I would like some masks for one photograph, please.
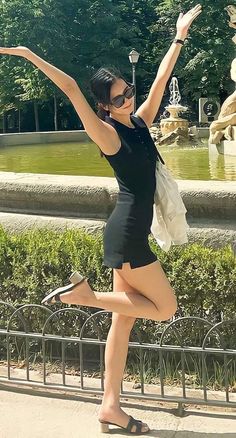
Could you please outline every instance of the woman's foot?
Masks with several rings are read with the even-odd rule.
[[[91,298],[94,298],[94,293],[90,287],[86,279],[80,283],[79,284],[74,286],[72,290],[68,291],[69,292],[60,293],[60,288],[58,288],[58,292],[60,295],[60,301],[63,303],[68,304],[83,305],[87,305],[91,302]],[[55,298],[52,298],[51,302],[53,305],[56,301]]]
[[[119,406],[115,407],[101,407],[99,413],[98,420],[100,421],[104,421],[116,424],[122,427],[126,428],[130,418],[130,416],[125,413]],[[150,430],[147,424],[146,423],[142,423],[142,427],[141,431],[145,433],[146,432]],[[132,426],[131,432],[135,432],[136,430],[136,426]]]

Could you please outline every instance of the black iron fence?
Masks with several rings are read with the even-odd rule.
[[[101,311],[91,314],[75,307],[65,307],[53,312],[50,308],[35,304],[16,307],[0,301],[0,385],[13,384],[94,394],[102,394],[104,387],[104,352],[107,334],[111,321],[111,312]],[[225,407],[236,407],[236,320],[226,320],[215,324],[199,317],[183,317],[164,324],[155,324],[156,343],[148,343],[143,340],[142,325],[134,324],[129,345],[129,354],[133,369],[136,373],[136,385],[130,390],[124,390],[124,381],[121,386],[121,395],[127,398],[137,398],[178,403],[179,413],[185,404],[200,404]],[[71,364],[77,364],[76,382],[68,383]],[[37,364],[41,371],[41,380],[32,376],[32,364]],[[94,379],[87,379],[89,369],[96,370],[98,385],[93,386]],[[62,382],[52,381],[52,363],[57,363],[57,376]],[[25,373],[24,377],[15,375],[15,370],[19,364],[21,369]]]

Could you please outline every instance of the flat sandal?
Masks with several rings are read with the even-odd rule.
[[[86,280],[86,278],[82,276],[79,272],[75,271],[74,271],[69,278],[71,284],[67,285],[63,287],[60,287],[49,293],[41,302],[41,304],[50,305],[55,303],[56,302],[61,302],[60,295],[64,293],[72,290],[79,284]],[[54,297],[55,302],[51,302]]]
[[[121,426],[115,423],[113,423],[106,421],[99,420],[100,424],[100,432],[105,433],[109,433],[109,425],[114,425],[119,427],[124,430],[130,434],[137,435],[141,435],[146,434],[150,432],[150,428],[146,431],[142,431],[142,426],[144,425],[142,422],[142,421],[134,419],[132,416],[129,416],[130,418],[128,423],[126,427]],[[133,426],[135,426],[135,430],[133,432],[132,430]]]

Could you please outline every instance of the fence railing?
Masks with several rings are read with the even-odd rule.
[[[107,332],[111,322],[111,312],[101,311],[91,314],[77,308],[69,307],[54,311],[50,308],[35,304],[24,305],[17,308],[8,303],[0,302],[0,376],[0,385],[13,384],[93,394],[102,394],[104,387],[104,354]],[[121,386],[121,395],[127,398],[136,398],[177,403],[180,414],[185,404],[200,404],[236,408],[236,343],[236,320],[228,320],[215,324],[198,317],[184,317],[176,319],[170,323],[155,325],[156,343],[143,342],[142,330],[135,324],[132,330],[132,339],[129,343],[129,353],[132,357],[139,376],[139,382],[134,391],[124,390],[124,381]],[[85,383],[85,377],[91,364],[99,371],[99,385],[92,386]],[[56,360],[61,368],[61,383],[50,382],[49,364]],[[72,363],[77,363],[79,370],[76,383],[67,383],[68,365]],[[31,369],[36,362],[41,368],[41,381],[33,379]],[[14,376],[19,358],[24,365],[25,377]],[[158,383],[149,386],[151,372]],[[216,388],[221,390],[212,392]]]

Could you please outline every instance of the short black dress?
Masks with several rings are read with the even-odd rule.
[[[103,238],[104,248],[104,257],[103,262],[105,266],[113,268],[122,268],[122,263],[129,262],[132,269],[152,263],[157,259],[156,255],[150,250],[148,238],[153,217],[153,212],[154,196],[156,185],[155,169],[156,167],[156,160],[161,159],[147,126],[141,117],[137,115],[131,115],[130,118],[135,128],[131,128],[107,116],[105,121],[113,126],[116,130],[121,141],[121,146],[117,153],[110,155],[103,154],[112,167],[119,186],[119,191],[116,205],[106,224]]]

